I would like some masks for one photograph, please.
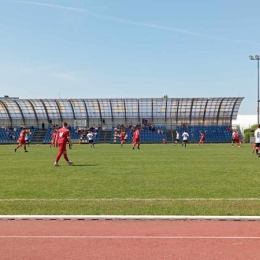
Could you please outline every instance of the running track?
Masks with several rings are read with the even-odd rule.
[[[127,259],[147,259],[151,260],[156,259],[190,259],[194,260],[211,259],[226,259],[230,260],[237,259],[260,259],[260,221],[158,221],[160,220],[148,221],[118,220],[0,220],[0,260],[11,260],[50,259],[55,260],[80,259],[104,259],[108,260]]]

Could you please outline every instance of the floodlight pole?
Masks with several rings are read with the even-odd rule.
[[[257,113],[258,111],[257,118],[258,116],[257,121],[259,126],[259,57],[257,60],[258,77],[258,110]]]
[[[257,99],[257,123],[259,126],[259,62],[260,58],[259,55],[255,55],[255,57],[254,57],[250,55],[250,57],[249,55],[250,60],[257,60],[257,67],[258,75],[257,90],[257,96],[258,94]]]

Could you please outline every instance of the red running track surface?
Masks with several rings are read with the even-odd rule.
[[[226,259],[230,260],[239,259],[260,259],[260,221],[164,221],[118,221],[108,220],[104,221],[50,220],[46,220],[42,221],[38,220],[15,220],[11,221],[3,219],[0,223],[0,259],[3,260],[43,259],[60,260],[75,259],[79,260],[84,259],[104,259],[109,260],[126,259],[128,260],[135,259],[190,259],[194,260],[213,259]]]

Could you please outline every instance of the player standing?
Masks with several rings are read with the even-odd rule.
[[[94,140],[94,136],[92,132],[93,131],[89,131],[87,135],[87,136],[89,143],[90,144],[92,145],[90,146],[94,148],[94,142],[93,138]]]
[[[26,134],[25,127],[21,127],[22,131],[21,129],[20,135],[18,140],[19,144],[18,145],[14,150],[16,153],[17,149],[18,149],[22,146],[24,146],[24,152],[28,152],[26,149],[26,139],[25,141]]]
[[[201,130],[200,132],[200,139],[198,145],[202,144],[203,145],[204,145],[205,137],[205,136],[202,132]]]
[[[256,129],[254,133],[256,148],[256,154],[259,158],[260,156],[259,150],[260,144],[260,124],[259,124],[257,129]]]
[[[125,139],[126,134],[124,129],[123,128],[119,136],[120,138],[120,142],[122,149],[123,147],[123,146]]]
[[[52,133],[51,138],[52,138],[51,142],[50,147],[55,146],[56,139],[57,133],[57,129],[54,129],[56,130]]]
[[[132,147],[134,151],[136,144],[137,142],[138,146],[137,148],[140,149],[140,137],[139,124],[138,126],[137,124],[136,129],[133,135],[133,140]]]
[[[182,146],[184,145],[186,149],[187,142],[189,135],[186,131],[185,129],[182,135],[183,139]]]
[[[176,146],[180,139],[179,133],[180,132],[176,131],[176,138],[174,146]]]
[[[55,145],[59,147],[58,153],[55,160],[54,166],[59,166],[58,162],[62,154],[64,157],[64,158],[68,164],[69,165],[71,165],[73,163],[69,161],[67,154],[66,145],[68,141],[71,146],[72,144],[70,137],[70,133],[68,129],[66,128],[67,126],[67,122],[63,122],[62,125],[63,125],[57,132],[55,143]]]

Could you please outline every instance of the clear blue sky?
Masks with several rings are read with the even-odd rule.
[[[245,97],[238,114],[256,114],[257,98],[257,62],[249,60],[248,55],[260,54],[260,12],[260,0],[219,0],[215,1],[203,0],[84,0],[56,0],[16,1],[0,0],[0,96],[6,95],[27,98],[125,98],[163,97],[166,93],[170,97],[227,97],[240,96]]]

